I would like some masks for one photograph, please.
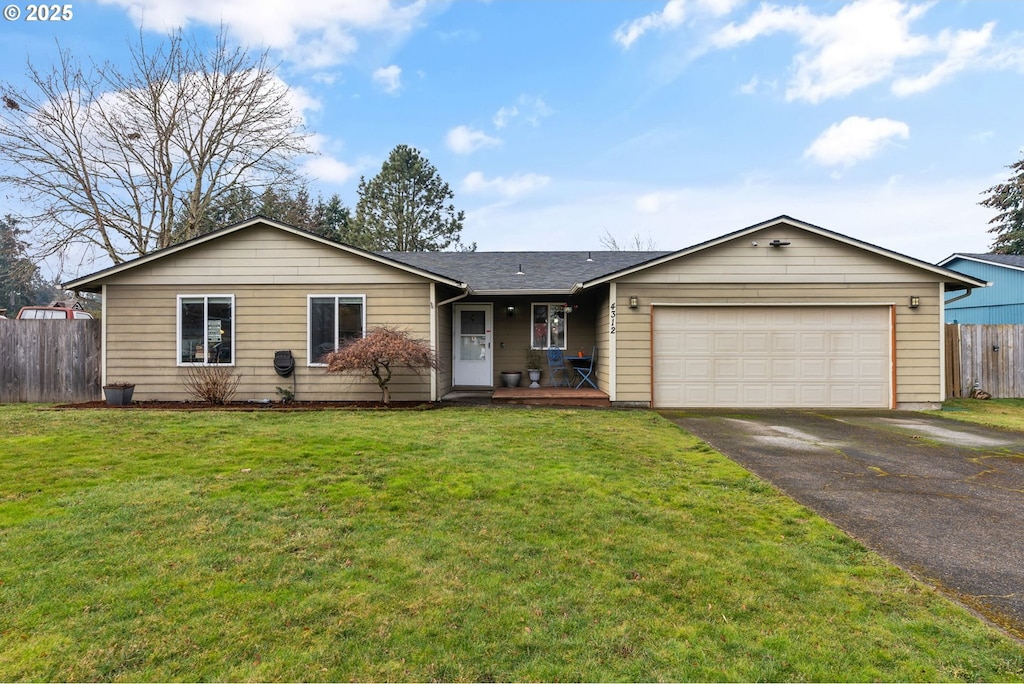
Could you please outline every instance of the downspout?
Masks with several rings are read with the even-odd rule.
[[[107,308],[108,297],[107,294],[107,284],[104,283],[101,287],[101,355],[100,363],[101,377],[101,387],[107,385],[107,355],[108,351],[107,328],[108,315]]]
[[[460,286],[465,288],[465,292],[461,294],[443,301],[436,303],[436,307],[440,307],[458,301],[467,297],[473,294],[469,286],[464,283],[460,284]]]
[[[464,283],[460,283],[460,287],[464,288],[464,292],[454,297],[438,302],[433,301],[436,294],[436,283],[431,283],[430,293],[431,303],[431,314],[430,318],[431,334],[431,344],[436,356],[437,348],[438,333],[437,326],[437,317],[439,308],[468,297],[472,292],[468,285]],[[433,403],[441,400],[438,391],[438,379],[439,370],[435,370],[431,375],[431,395]]]
[[[954,302],[958,301],[971,295],[974,288],[967,287],[965,293],[961,295],[955,297],[951,299],[943,299],[943,306],[947,305]],[[991,286],[991,283],[989,283],[985,286]]]

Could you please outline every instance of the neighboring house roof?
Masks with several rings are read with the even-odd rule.
[[[443,275],[418,269],[408,264],[395,261],[374,253],[327,239],[315,234],[266,217],[257,216],[245,221],[230,225],[181,243],[145,255],[63,284],[64,289],[76,291],[99,291],[99,281],[111,276],[177,253],[195,246],[250,227],[257,224],[264,224],[328,246],[332,248],[358,255],[376,262],[381,263],[461,289],[466,289],[466,284]]]
[[[533,293],[570,294],[578,284],[626,269],[640,266],[671,253],[663,251],[570,251],[542,252],[531,251],[527,252],[381,252],[382,256],[436,273],[440,273],[469,284],[475,294],[486,295],[516,293]]]
[[[960,253],[956,253],[938,263],[940,266],[944,266],[959,259],[984,263],[1020,270],[1024,270],[1024,255],[990,254]]]

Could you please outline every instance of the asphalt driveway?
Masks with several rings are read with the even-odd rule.
[[[878,411],[767,411],[689,410],[660,412],[725,455],[760,476],[916,576],[958,596],[964,603],[1024,639],[1024,434],[981,427],[914,412]]]

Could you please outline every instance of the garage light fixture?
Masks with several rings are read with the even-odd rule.
[[[638,296],[632,294],[629,298],[629,308],[634,309],[638,309]]]
[[[909,308],[914,309],[918,308],[920,305],[920,296],[910,296],[909,301]]]

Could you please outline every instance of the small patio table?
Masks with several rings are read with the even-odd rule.
[[[586,383],[595,389],[598,389],[592,378],[592,369],[591,356],[568,356],[567,359],[570,363],[573,369],[574,375],[574,379],[580,379],[574,387],[578,389]]]

